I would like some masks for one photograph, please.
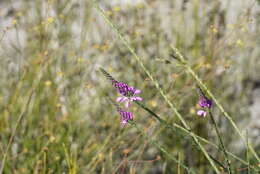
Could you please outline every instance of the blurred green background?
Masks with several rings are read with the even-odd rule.
[[[102,67],[117,79],[142,90],[143,103],[170,123],[179,123],[177,119],[147,76],[128,50],[94,7],[91,0],[2,0],[0,4],[0,152],[0,165],[13,132],[16,130],[8,152],[3,173],[13,173],[17,174],[38,173],[144,173],[152,174],[185,173],[183,169],[164,155],[135,129],[129,125],[125,128],[120,128],[120,117],[115,108],[106,99],[107,94],[114,100],[118,95],[98,68]],[[116,25],[130,43],[167,95],[176,105],[183,117],[197,134],[217,144],[218,140],[208,117],[202,119],[196,115],[198,96],[196,90],[196,82],[181,68],[172,63],[164,63],[163,59],[175,60],[170,57],[172,44],[179,49],[194,70],[219,100],[241,130],[253,144],[258,155],[260,150],[260,75],[260,26],[260,2],[253,0],[217,0],[213,1],[203,0],[111,0],[98,2],[112,22]],[[209,163],[192,142],[191,138],[180,132],[174,133],[157,122],[136,105],[132,105],[134,120],[151,138],[159,142],[175,157],[198,173],[214,173]],[[247,148],[217,108],[213,107],[213,112],[228,150],[245,160]],[[224,158],[220,151],[205,145],[209,153],[224,164]],[[237,173],[246,173],[245,166],[232,158],[231,163]],[[250,153],[247,158],[253,166],[260,165]]]

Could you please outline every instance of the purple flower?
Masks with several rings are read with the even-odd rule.
[[[100,68],[100,71],[104,74],[106,78],[112,82],[112,84],[116,89],[122,96],[117,98],[116,102],[125,102],[125,107],[128,108],[130,106],[131,102],[136,101],[140,101],[144,100],[140,97],[134,95],[141,93],[141,91],[132,87],[131,88],[128,84],[121,82],[120,82],[116,80],[107,72],[102,68]]]
[[[203,108],[208,107],[206,108],[211,108],[212,104],[212,101],[204,96],[200,96],[199,103],[199,105]]]
[[[136,90],[132,87],[129,87],[128,84],[121,82],[117,82],[113,84],[114,86],[120,94],[126,97],[128,97],[133,96]]]
[[[133,114],[131,112],[125,111],[119,108],[118,111],[121,117],[121,125],[124,126],[130,121],[133,120]]]
[[[201,95],[199,99],[199,103],[198,101],[200,107],[205,108],[211,108],[212,106],[212,100],[209,99],[203,95]],[[201,109],[197,111],[197,115],[201,116],[206,117],[207,113],[205,110],[206,109]]]
[[[141,92],[141,90],[136,89],[133,87],[129,87],[127,84],[119,82],[115,84],[117,89],[118,89],[119,93],[123,96],[118,97],[116,101],[119,102],[125,102],[125,107],[128,108],[131,104],[131,102],[136,101],[140,101],[144,100],[140,97],[134,95],[142,93]]]
[[[198,110],[197,113],[197,115],[201,116],[206,117],[207,112],[203,110]]]

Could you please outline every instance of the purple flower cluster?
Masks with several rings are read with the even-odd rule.
[[[125,102],[125,107],[128,108],[131,104],[131,102],[136,101],[140,101],[144,100],[140,97],[134,95],[142,93],[141,92],[141,90],[136,89],[133,87],[131,87],[126,84],[121,82],[118,82],[114,84],[114,86],[117,90],[121,96],[116,99],[117,102],[121,102],[119,103]]]
[[[121,117],[121,125],[124,126],[130,121],[133,120],[133,114],[131,112],[125,111],[119,108],[118,111]]]
[[[207,108],[209,108],[209,110],[212,106],[212,100],[208,99],[206,96],[202,95],[201,95],[199,99],[199,103],[198,101],[199,106],[203,109],[201,109],[197,111],[197,115],[201,116],[206,117],[207,113],[205,110]]]
[[[128,97],[128,96],[132,96],[134,93],[134,89],[130,87],[125,83],[120,82],[116,82],[115,81],[114,86],[121,95]]]
[[[120,114],[121,118],[121,123],[123,126],[129,122],[131,120],[133,120],[133,114],[127,110],[130,106],[133,101],[140,101],[144,100],[140,97],[135,95],[142,93],[140,92],[142,91],[134,88],[135,87],[130,86],[127,84],[116,80],[108,73],[103,69],[101,67],[101,72],[110,80],[117,91],[121,96],[117,97],[116,102],[120,103],[124,103],[125,101],[125,106],[126,110],[122,110],[119,106],[117,106],[119,114]]]

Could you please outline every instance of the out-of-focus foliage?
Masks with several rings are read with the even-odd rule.
[[[25,1],[1,1],[0,20],[1,27],[0,42],[0,157],[1,160],[17,122],[18,127],[7,155],[4,173],[151,173],[186,173],[178,165],[169,159],[143,137],[134,127],[128,126],[122,129],[120,125],[119,115],[116,110],[106,99],[107,95],[114,99],[118,96],[116,92],[98,69],[102,67],[119,80],[125,82],[142,90],[141,96],[147,106],[170,123],[179,123],[176,118],[158,92],[129,51],[93,7],[91,1],[79,0],[29,0]],[[196,83],[183,69],[171,63],[165,63],[162,59],[168,59],[172,62],[170,45],[176,46],[185,56],[189,63],[225,107],[242,131],[248,130],[248,138],[259,152],[259,117],[253,117],[250,108],[258,99],[254,99],[253,92],[259,85],[260,78],[259,19],[260,13],[258,1],[251,0],[243,1],[234,0],[228,1],[185,0],[181,1],[166,0],[162,1],[150,0],[124,3],[115,0],[98,2],[115,25],[119,28],[169,97],[176,105],[183,117],[197,134],[217,144],[219,144],[209,118],[202,119],[196,115],[198,95],[196,91]],[[173,155],[185,164],[199,173],[210,173],[214,172],[200,151],[195,147],[190,137],[180,132],[174,133],[149,117],[148,113],[133,104],[134,119],[150,137],[157,140]],[[227,149],[245,160],[247,148],[238,137],[228,122],[217,109],[213,107],[213,112],[219,125]],[[209,146],[205,146],[212,156],[222,162],[224,158],[221,152]],[[232,166],[239,173],[245,172],[244,165],[232,159]],[[257,160],[249,153],[250,164],[257,166]],[[18,123],[18,117],[23,119]]]

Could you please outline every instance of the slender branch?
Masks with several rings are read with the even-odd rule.
[[[24,107],[23,111],[18,118],[17,122],[16,123],[13,131],[9,140],[7,147],[3,156],[2,163],[0,171],[0,174],[2,174],[4,169],[7,156],[8,153],[12,143],[18,127],[20,124],[27,111],[33,95],[34,91],[35,90],[31,90],[27,101],[25,104],[25,109]]]
[[[172,155],[170,155],[170,153],[164,148],[154,140],[150,138],[151,137],[147,135],[142,129],[138,127],[134,121],[131,121],[130,124],[131,124],[142,133],[142,134],[150,143],[154,145],[163,153],[170,159],[172,160],[178,164],[190,173],[196,174],[195,173],[192,169],[191,169],[185,165]]]
[[[225,158],[228,166],[228,170],[230,174],[232,174],[232,170],[230,162],[228,156],[227,152],[222,139],[220,133],[220,131],[219,130],[216,122],[211,111],[208,109],[208,114],[209,112],[210,117],[215,128],[215,130],[217,134],[217,136],[220,142],[222,151],[224,152]]]

